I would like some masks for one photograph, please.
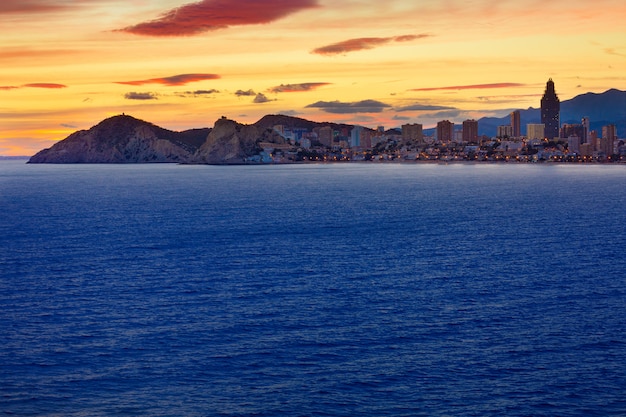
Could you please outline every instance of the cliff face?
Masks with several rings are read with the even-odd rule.
[[[216,122],[214,127],[209,134],[204,144],[199,148],[194,157],[194,161],[199,163],[220,164],[226,164],[243,163],[246,158],[259,153],[260,149],[258,145],[261,142],[266,142],[280,144],[285,144],[285,139],[271,129],[259,127],[252,125],[244,125],[228,119],[222,118]]]
[[[198,147],[197,140],[194,136],[205,135],[208,130],[179,133],[160,128],[152,124],[127,116],[122,115],[113,117],[105,120],[88,130],[76,132],[49,148],[41,151],[30,159],[28,163],[138,163],[161,162],[189,162]]]

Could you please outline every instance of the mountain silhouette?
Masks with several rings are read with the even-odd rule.
[[[590,121],[590,128],[600,133],[602,126],[615,123],[618,133],[626,131],[626,91],[611,89],[601,93],[586,93],[561,102],[560,123],[581,123],[582,117],[588,117]],[[508,114],[503,117],[487,117],[478,119],[479,135],[495,136],[498,125],[510,125],[510,118]],[[541,123],[540,108],[531,108],[520,110],[521,129],[522,135],[526,133],[526,124]]]

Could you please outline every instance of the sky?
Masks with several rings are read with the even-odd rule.
[[[626,90],[626,4],[623,0],[385,0],[204,0],[195,2],[175,0],[1,0],[0,13],[0,155],[32,155],[80,129],[88,129],[106,118],[124,113],[174,131],[212,126],[222,115],[242,123],[253,123],[267,114],[285,114],[309,119],[389,128],[408,123],[421,123],[426,129],[445,119],[455,122],[486,116],[504,116],[513,109],[537,108],[547,80],[552,77],[561,101],[589,92],[601,93],[611,88]]]

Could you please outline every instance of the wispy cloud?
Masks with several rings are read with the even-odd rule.
[[[203,0],[195,3],[190,3],[171,10],[156,19],[121,29],[120,31],[147,36],[192,36],[206,32],[235,26],[261,24],[266,24],[302,10],[317,7],[317,0]]]
[[[314,82],[312,83],[285,84],[283,84],[270,88],[268,91],[272,93],[279,93],[300,92],[304,92],[314,90],[320,87],[332,84],[331,83],[321,82]]]
[[[479,89],[486,89],[503,88],[518,87],[525,86],[525,84],[517,83],[505,82],[507,83],[496,83],[486,84],[466,85],[455,86],[433,87],[412,89],[409,91],[426,91],[449,90],[456,90]]]
[[[70,5],[65,2],[56,0],[3,0],[0,4],[0,14],[16,14],[39,13],[58,11],[68,8]]]
[[[55,83],[31,83],[18,86],[0,86],[0,90],[6,91],[11,90],[22,88],[33,88],[54,89],[58,89],[67,88],[67,85]]]
[[[149,92],[144,93],[136,92],[130,92],[124,95],[125,99],[132,100],[156,100],[158,99],[157,94]]]
[[[368,37],[352,39],[328,45],[314,49],[311,53],[322,55],[332,55],[345,54],[349,52],[371,49],[394,42],[407,42],[432,36],[428,34],[422,34],[414,35],[406,35],[391,37]]]
[[[451,119],[457,118],[464,113],[461,110],[457,109],[455,110],[449,110],[428,114],[423,115],[424,118],[430,118]]]
[[[54,89],[58,89],[67,88],[67,86],[63,84],[51,83],[29,83],[31,84],[26,84],[22,87],[35,88]]]
[[[615,48],[604,48],[604,52],[607,54],[622,57],[626,57],[626,53],[622,53],[618,52]]]
[[[342,114],[369,113],[380,113],[386,108],[392,107],[390,105],[376,100],[363,100],[355,102],[325,101],[319,101],[306,106],[308,108],[318,108],[327,113]]]
[[[431,105],[419,104],[414,104],[412,105],[399,107],[394,109],[399,112],[418,111],[428,111],[449,110],[453,110],[457,108],[446,106]]]
[[[189,83],[207,80],[212,80],[221,78],[216,74],[181,74],[173,76],[134,81],[116,82],[118,84],[131,85],[136,86],[148,84],[160,84],[168,86],[180,86],[185,85]]]

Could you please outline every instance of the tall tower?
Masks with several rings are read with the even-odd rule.
[[[516,110],[510,113],[510,125],[512,126],[513,132],[513,136],[517,138],[521,137],[521,118],[520,111]]]
[[[581,122],[584,127],[584,134],[583,143],[587,143],[588,141],[589,136],[590,132],[590,122],[589,117],[583,117]]]
[[[437,123],[436,134],[437,132],[437,140],[441,143],[448,143],[453,141],[454,137],[454,123],[447,120],[444,120]]]
[[[560,119],[560,101],[557,95],[556,95],[554,83],[551,78],[547,83],[545,92],[541,100],[541,122],[545,127],[545,137],[551,139],[559,137]]]
[[[472,119],[463,121],[462,126],[462,138],[463,142],[474,143],[478,143],[478,122]]]

